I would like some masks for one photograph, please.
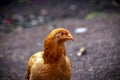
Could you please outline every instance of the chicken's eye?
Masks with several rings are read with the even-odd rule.
[[[61,35],[64,35],[64,33],[61,33]]]

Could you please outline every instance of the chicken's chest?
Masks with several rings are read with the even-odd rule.
[[[31,80],[69,80],[71,73],[71,69],[70,64],[66,61],[66,57],[64,55],[59,62],[51,64],[47,64],[39,63],[39,62],[35,64],[33,69],[32,70],[32,71],[31,78],[32,76]]]

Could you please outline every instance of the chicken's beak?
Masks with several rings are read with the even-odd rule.
[[[73,42],[74,38],[73,37],[69,32],[68,36],[68,40],[72,40]]]

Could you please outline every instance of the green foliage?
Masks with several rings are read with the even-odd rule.
[[[17,0],[19,3],[23,3],[25,0]]]
[[[87,14],[85,17],[85,19],[88,19],[86,20],[91,19],[97,16],[98,13],[94,12]]]

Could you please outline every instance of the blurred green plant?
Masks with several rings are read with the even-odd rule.
[[[85,16],[85,19],[89,20],[90,19],[91,19],[97,16],[98,13],[96,12],[92,12],[88,14]]]
[[[20,3],[21,4],[25,2],[25,0],[17,0],[19,4]]]
[[[86,20],[92,19],[99,16],[102,17],[107,17],[107,14],[106,13],[96,12],[90,12],[92,13],[88,13],[85,17]]]

